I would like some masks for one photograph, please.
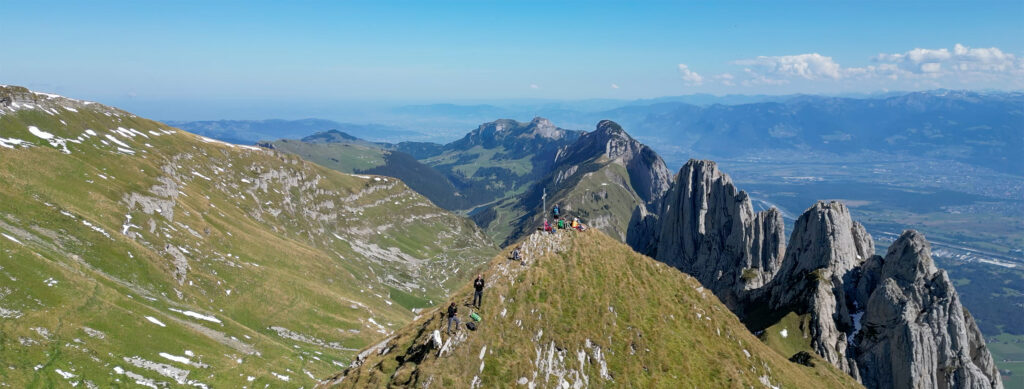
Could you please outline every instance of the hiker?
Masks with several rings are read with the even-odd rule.
[[[455,321],[455,328],[457,332],[460,323],[457,317],[457,308],[455,302],[451,302],[448,308],[447,313],[448,320],[447,329],[446,333],[451,334],[452,322]]]
[[[480,309],[482,301],[482,292],[484,288],[485,283],[482,275],[478,275],[474,282],[474,288],[475,290],[473,300],[473,305],[478,309]]]
[[[544,231],[547,232],[552,232],[551,225],[547,219],[544,219],[543,228]]]
[[[556,204],[555,204],[552,212],[553,214],[553,216],[556,220],[560,218],[560,210],[558,205]]]
[[[580,226],[580,224],[579,219],[574,217],[572,222],[571,224],[571,228],[578,230],[579,230]]]
[[[565,220],[563,219],[559,219],[557,222],[557,228],[560,229],[565,229],[566,227]]]
[[[513,250],[511,254],[511,259],[516,261],[520,261],[521,259],[520,247],[518,246],[513,249]]]

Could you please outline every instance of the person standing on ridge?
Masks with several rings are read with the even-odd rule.
[[[560,218],[560,210],[558,205],[556,204],[555,204],[552,211],[554,219],[556,219],[556,220]]]
[[[478,309],[480,309],[482,301],[482,292],[484,288],[485,282],[482,276],[478,274],[477,278],[474,281],[474,288],[475,290],[473,300],[473,305]]]
[[[456,331],[458,330],[460,323],[457,317],[457,308],[455,302],[451,302],[447,310],[448,323],[447,326],[447,333],[450,334],[452,333],[452,322],[455,321],[455,327]]]

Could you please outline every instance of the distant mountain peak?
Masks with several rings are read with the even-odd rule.
[[[324,132],[319,132],[301,139],[303,142],[312,143],[327,143],[359,141],[360,139],[345,132],[336,129],[332,129]]]
[[[534,150],[546,143],[558,142],[563,144],[575,140],[581,133],[560,128],[554,125],[550,120],[541,117],[537,117],[528,122],[521,122],[511,119],[500,119],[482,124],[461,139],[445,146],[449,149],[468,149],[474,146],[480,146],[489,149],[501,146],[514,150],[523,149]]]
[[[603,133],[611,135],[615,135],[624,136],[631,138],[619,124],[611,120],[604,119],[606,120],[602,120],[598,123],[595,133]]]
[[[536,117],[531,121],[530,125],[533,129],[533,134],[545,138],[556,139],[560,139],[565,136],[565,131],[557,127],[548,119],[540,117]]]

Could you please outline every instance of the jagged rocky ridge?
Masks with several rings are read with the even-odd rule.
[[[655,257],[693,275],[716,294],[755,332],[765,329],[791,312],[809,318],[805,334],[810,337],[813,350],[829,363],[849,373],[870,388],[927,387],[1001,388],[1002,384],[992,358],[975,323],[962,305],[946,273],[935,268],[924,236],[913,230],[905,232],[891,247],[885,258],[875,255],[872,240],[862,225],[852,220],[848,209],[839,202],[818,202],[800,215],[786,248],[782,220],[776,209],[754,214],[748,194],[734,187],[729,177],[718,170],[714,162],[691,160],[682,168],[667,196],[657,222],[657,237]]]

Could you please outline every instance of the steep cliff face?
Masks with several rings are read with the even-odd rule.
[[[874,253],[873,242],[862,225],[853,221],[847,208],[842,203],[834,202],[819,202],[804,212],[796,222],[780,270],[770,284],[755,293],[763,297],[761,301],[768,301],[772,311],[777,313],[794,312],[800,315],[809,315],[809,332],[811,336],[811,348],[827,361],[845,371],[856,374],[857,369],[849,359],[847,334],[854,330],[850,309],[856,290],[857,268]],[[749,321],[765,318],[750,317]]]
[[[1001,387],[1001,380],[993,360],[973,319],[963,307],[951,281],[945,271],[937,269],[931,257],[930,247],[922,234],[912,230],[904,232],[890,248],[880,267],[877,285],[871,292],[861,321],[862,325],[854,340],[857,352],[856,358],[863,383],[870,388],[932,387],[937,388],[984,388]]]
[[[755,213],[747,194],[736,189],[728,175],[719,171],[716,164],[710,161],[691,160],[681,169],[672,188],[667,193],[660,218],[656,257],[662,261],[679,268],[695,277],[722,299],[725,304],[735,311],[742,310],[741,298],[746,297],[746,291],[759,288],[772,279],[778,270],[784,251],[784,224],[780,213],[776,209]]]

